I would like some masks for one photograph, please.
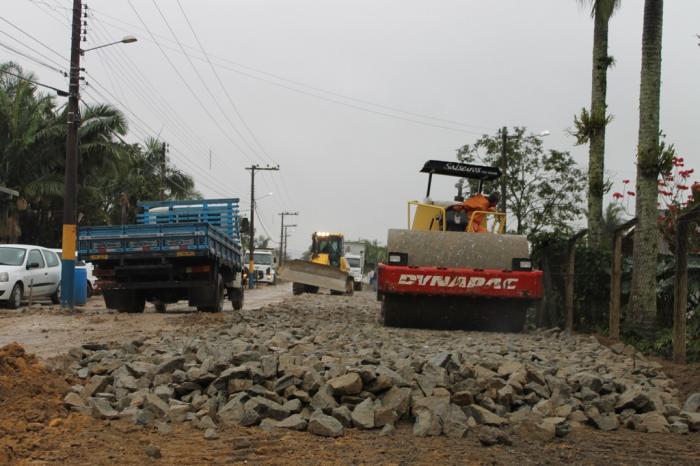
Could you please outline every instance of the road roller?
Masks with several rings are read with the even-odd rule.
[[[319,231],[312,234],[311,255],[310,261],[294,260],[286,262],[279,270],[280,278],[291,281],[293,294],[298,295],[304,293],[317,293],[320,288],[329,289],[333,295],[343,294],[352,295],[354,288],[354,280],[350,273],[350,268],[344,252],[344,236],[340,233],[336,233]]]
[[[527,238],[521,235],[506,233],[506,213],[497,211],[494,206],[469,209],[470,200],[465,201],[458,194],[453,201],[434,201],[429,197],[434,174],[469,179],[475,193],[470,199],[486,198],[482,193],[484,183],[496,181],[501,175],[499,168],[446,161],[428,160],[420,171],[428,174],[428,187],[425,201],[408,201],[408,227],[404,229],[390,229],[388,233],[386,262],[378,266],[377,291],[381,305],[381,320],[384,326],[442,329],[487,330],[495,331],[518,332],[525,328],[527,310],[543,296],[542,272],[533,268]]]

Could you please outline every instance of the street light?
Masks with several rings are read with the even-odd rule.
[[[135,36],[131,35],[126,35],[121,40],[106,44],[105,44],[87,49],[81,49],[79,54],[83,55],[86,52],[106,47],[117,44],[123,43],[125,44],[137,42],[139,40]]]
[[[126,36],[119,41],[84,50],[80,48],[83,9],[82,0],[73,0],[71,35],[70,73],[67,109],[67,127],[66,150],[62,236],[61,299],[61,306],[72,311],[75,305],[75,296],[74,291],[77,233],[77,225],[78,221],[77,210],[78,160],[79,146],[78,131],[80,123],[79,103],[80,99],[80,57],[87,51],[105,47],[119,43],[134,43],[137,39],[133,36]]]

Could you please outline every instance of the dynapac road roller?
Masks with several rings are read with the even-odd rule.
[[[344,253],[344,237],[341,233],[316,232],[312,234],[311,261],[295,260],[286,262],[279,270],[280,277],[293,283],[293,294],[312,293],[318,292],[319,288],[328,288],[332,294],[353,294],[354,280],[350,273],[350,268]]]
[[[388,233],[386,263],[378,266],[378,299],[382,301],[381,318],[385,326],[428,328],[458,328],[474,330],[520,331],[524,329],[527,309],[543,295],[542,272],[533,269],[529,253],[529,245],[525,236],[505,233],[506,213],[489,210],[468,211],[460,199],[445,202],[429,200],[433,175],[444,175],[472,179],[481,194],[484,182],[496,180],[501,174],[499,168],[452,162],[429,160],[420,171],[429,175],[427,193],[425,202],[412,201],[408,202],[408,229],[390,229]],[[484,223],[480,228],[474,228],[474,222]]]

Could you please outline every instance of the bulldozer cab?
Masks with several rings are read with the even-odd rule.
[[[328,265],[339,268],[343,270],[347,269],[347,264],[344,260],[344,239],[343,234],[323,232],[315,232],[312,236],[311,258],[312,262],[324,265]]]
[[[446,161],[428,160],[420,171],[429,175],[425,202],[409,201],[408,206],[408,225],[411,230],[437,231],[487,232],[501,234],[505,232],[506,222],[506,213],[489,210],[473,210],[469,212],[464,208],[460,198],[453,201],[432,201],[430,197],[433,175],[436,174],[477,180],[477,195],[482,193],[484,181],[491,181],[500,177],[502,172],[496,167],[485,166]]]

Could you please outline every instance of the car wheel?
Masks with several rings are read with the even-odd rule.
[[[60,304],[60,295],[61,285],[60,282],[57,288],[54,293],[50,296],[51,303],[55,305]]]
[[[92,297],[92,296],[94,292],[93,288],[89,280],[87,282],[86,290],[86,294],[88,298]]]
[[[11,309],[16,309],[20,307],[22,302],[23,294],[23,288],[21,284],[17,283],[13,288],[10,294],[8,301],[8,307]]]

